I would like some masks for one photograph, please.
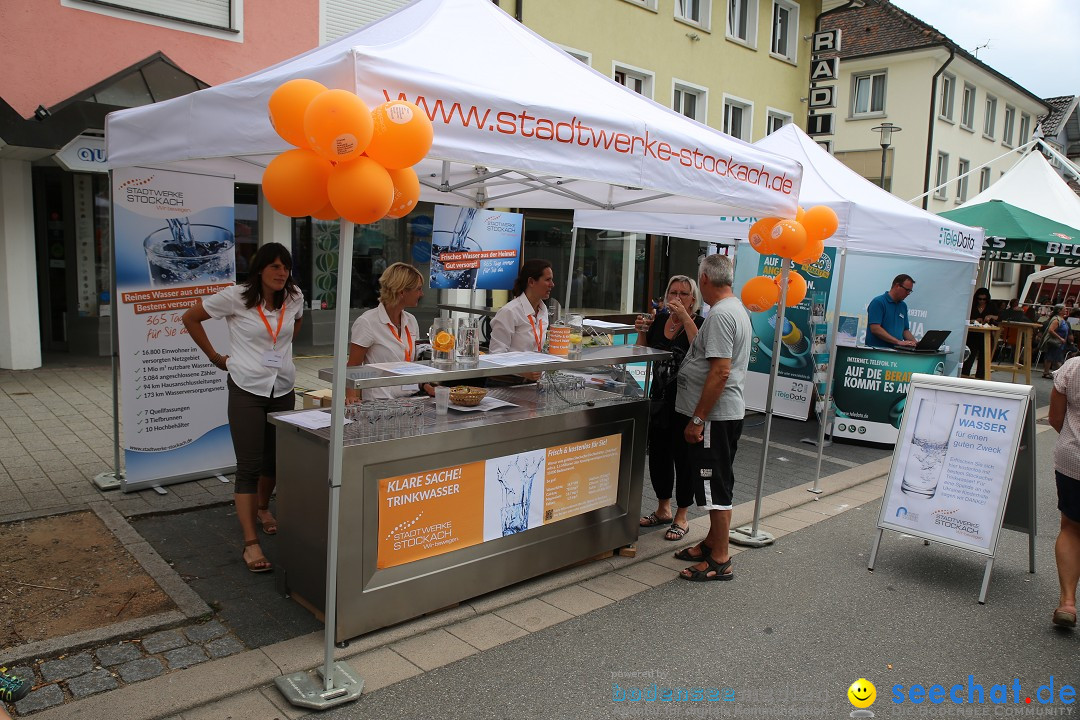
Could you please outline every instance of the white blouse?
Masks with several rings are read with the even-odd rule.
[[[1055,445],[1053,458],[1055,471],[1080,482],[1080,357],[1067,360],[1053,375],[1053,388],[1066,397],[1067,403],[1063,426]]]
[[[417,350],[419,331],[418,324],[414,316],[406,311],[402,311],[402,328],[393,327],[384,306],[380,303],[377,307],[369,310],[356,319],[351,329],[350,343],[366,348],[365,364],[399,362],[415,360]],[[419,388],[416,384],[366,389],[362,393],[365,399],[390,399],[414,394]]]
[[[227,370],[234,383],[243,390],[262,397],[279,397],[294,390],[295,368],[292,356],[292,346],[295,324],[303,315],[303,295],[298,289],[295,294],[286,296],[284,306],[278,310],[269,310],[263,304],[261,316],[258,306],[247,308],[241,295],[247,286],[235,284],[201,300],[204,308],[211,318],[226,320],[229,332],[231,350],[227,363]],[[264,354],[273,348],[283,354],[281,367],[269,367],[264,364]],[[267,328],[267,322],[273,332],[278,332],[276,344]],[[267,319],[265,324],[262,315]]]
[[[548,309],[542,301],[534,314],[531,303],[524,292],[502,307],[491,321],[491,335],[488,350],[493,353],[529,351],[542,352],[548,329]]]

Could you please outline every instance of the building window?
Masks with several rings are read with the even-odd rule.
[[[954,102],[955,77],[944,73],[941,77],[941,88],[939,100],[939,117],[953,122]]]
[[[652,75],[644,71],[629,68],[616,65],[614,71],[613,76],[616,82],[634,91],[647,97],[652,97]]]
[[[770,108],[767,110],[766,131],[766,135],[770,135],[780,129],[784,126],[793,122],[793,115],[780,110]]]
[[[979,190],[980,193],[989,187],[991,180],[991,170],[989,167],[985,167],[980,171]]]
[[[242,0],[61,0],[61,6],[81,9],[168,27],[183,28],[170,23],[178,23],[237,34],[241,30]]]
[[[708,29],[710,25],[711,7],[711,0],[676,0],[675,5],[675,17],[682,21],[697,25],[704,29]]]
[[[657,0],[623,0],[626,2],[643,7],[650,10],[655,11],[657,10]]]
[[[561,48],[570,55],[584,64],[591,67],[591,53],[573,48],[559,45]]]
[[[974,131],[974,119],[976,96],[976,89],[972,84],[965,83],[963,91],[961,120],[960,121],[961,127]]]
[[[1028,143],[1031,135],[1031,116],[1026,113],[1021,113],[1020,115],[1018,140],[1021,145]]]
[[[968,174],[970,170],[970,160],[960,159],[958,162],[958,173],[956,199],[957,204],[963,203],[967,200],[968,188]]]
[[[733,97],[724,96],[723,132],[750,143],[751,137],[752,113],[753,106],[751,102]]]
[[[934,197],[944,201],[947,197],[948,168],[949,156],[947,153],[939,152],[937,158],[937,169],[935,187],[937,188],[934,192]]]
[[[790,0],[773,0],[771,52],[776,55],[792,62],[797,60],[799,6]]]
[[[1003,129],[1002,143],[1010,147],[1014,146],[1013,137],[1016,114],[1016,109],[1010,105],[1006,105],[1004,110]]]
[[[991,278],[992,283],[997,284],[1011,284],[1013,281],[1013,268],[1015,267],[1012,263],[1004,262],[994,262]]]
[[[706,91],[702,88],[692,86],[676,81],[673,92],[673,109],[677,112],[696,120],[703,122],[707,116],[706,97]]]
[[[886,74],[884,70],[871,73],[853,76],[854,89],[853,94],[853,102],[852,115],[859,115],[883,113],[885,109],[885,88]]]
[[[728,0],[727,37],[740,41],[751,46],[757,46],[755,41],[757,20],[757,0]]]
[[[984,127],[983,132],[984,136],[990,139],[994,138],[996,127],[996,120],[997,98],[988,95],[985,102],[985,106]]]

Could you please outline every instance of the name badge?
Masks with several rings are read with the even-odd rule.
[[[282,367],[284,359],[284,352],[271,349],[263,353],[262,358],[262,363],[264,367],[278,368]]]

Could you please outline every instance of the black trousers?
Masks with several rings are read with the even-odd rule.
[[[267,417],[269,413],[291,410],[296,406],[292,391],[275,398],[258,396],[242,389],[234,383],[230,377],[227,382],[229,392],[228,417],[237,465],[235,494],[256,494],[259,476],[276,477],[276,438],[274,426],[268,422]]]

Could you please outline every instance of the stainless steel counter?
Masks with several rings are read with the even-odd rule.
[[[340,493],[336,641],[340,641],[472,598],[632,543],[638,535],[649,401],[589,388],[584,404],[558,408],[537,408],[534,385],[493,389],[492,394],[518,406],[470,414],[450,410],[448,416],[435,416],[433,406],[426,407],[422,428],[406,437],[365,442],[354,437],[346,440]],[[330,430],[304,430],[277,417],[271,418],[277,429],[279,550],[276,575],[281,588],[322,612],[325,607]],[[541,459],[531,471],[541,484],[535,489],[529,480],[532,502],[507,503],[504,472]],[[508,531],[507,515],[525,506],[528,524]],[[454,485],[434,485],[444,497],[422,497],[424,485],[452,476]],[[359,387],[391,384],[380,377],[356,380]],[[639,357],[641,348],[624,349],[613,357]],[[399,486],[416,483],[416,492],[398,492]],[[596,365],[595,353],[576,366]],[[395,376],[398,382],[417,382],[416,377]],[[649,360],[667,356],[652,350]]]

